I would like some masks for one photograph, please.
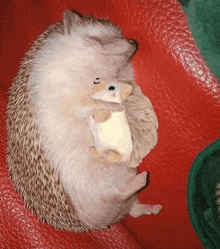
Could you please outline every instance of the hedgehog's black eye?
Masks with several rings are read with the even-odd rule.
[[[99,84],[100,82],[100,80],[99,82],[100,78],[96,78],[96,80],[92,82],[95,84]]]
[[[114,86],[110,86],[109,89],[111,91],[115,90],[115,87]]]

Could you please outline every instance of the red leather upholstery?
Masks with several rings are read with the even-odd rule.
[[[0,3],[1,14],[0,31],[2,54],[1,67],[0,108],[0,243],[2,248],[94,248],[113,248],[182,249],[196,249],[203,248],[192,228],[187,210],[186,188],[188,172],[196,155],[206,146],[220,136],[220,89],[218,84],[199,55],[187,27],[186,19],[179,3],[175,0],[80,0],[43,0],[9,0],[5,0]],[[150,186],[140,194],[140,201],[144,203],[158,203],[163,205],[163,210],[159,215],[136,218],[127,217],[120,223],[115,224],[108,230],[78,234],[62,231],[58,231],[54,228],[37,221],[37,217],[28,210],[20,199],[8,177],[8,170],[5,163],[6,149],[6,115],[7,91],[18,70],[18,66],[21,59],[30,47],[30,43],[51,24],[61,20],[63,9],[75,9],[84,14],[92,14],[96,17],[107,17],[116,23],[120,25],[126,37],[136,39],[139,44],[139,50],[133,59],[137,83],[151,100],[155,108],[159,121],[159,141],[156,147],[144,160],[140,167],[140,171],[146,170],[151,172]]]

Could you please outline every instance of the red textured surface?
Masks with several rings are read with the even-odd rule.
[[[192,228],[187,211],[186,189],[188,172],[196,155],[206,146],[220,136],[220,91],[219,86],[198,53],[187,27],[186,19],[177,0],[45,0],[5,0],[0,3],[1,18],[0,25],[1,54],[0,119],[0,238],[1,248],[72,248],[77,249],[94,248],[114,248],[177,249],[196,249],[203,248]],[[140,194],[140,201],[144,203],[158,203],[163,205],[163,210],[159,215],[142,217],[136,219],[128,217],[108,230],[78,234],[60,231],[37,221],[37,217],[26,208],[13,188],[12,184],[8,178],[8,172],[5,161],[6,139],[6,117],[7,91],[18,70],[18,64],[30,47],[31,42],[51,24],[61,20],[63,10],[68,8],[77,10],[83,14],[92,14],[96,17],[106,17],[110,19],[121,27],[126,38],[135,38],[139,44],[139,50],[133,59],[136,76],[136,83],[141,86],[144,93],[151,99],[159,120],[159,141],[156,147],[144,160],[140,167],[140,171],[146,170],[151,172],[150,186]]]

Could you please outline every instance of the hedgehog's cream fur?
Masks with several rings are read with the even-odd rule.
[[[64,23],[58,23],[50,28],[35,42],[23,61],[19,72],[13,83],[10,93],[8,108],[8,164],[11,176],[16,188],[20,193],[26,204],[30,209],[38,214],[39,218],[44,220],[58,228],[81,232],[90,229],[99,229],[104,228],[119,220],[125,215],[129,213],[134,216],[145,214],[149,212],[156,213],[160,210],[159,206],[154,207],[140,206],[137,202],[135,193],[146,183],[146,175],[142,174],[136,177],[136,169],[130,169],[126,163],[109,164],[104,158],[92,158],[89,152],[89,148],[93,143],[85,118],[103,109],[114,111],[121,110],[120,104],[91,100],[93,82],[97,77],[109,80],[119,79],[127,82],[133,86],[133,90],[131,94],[122,104],[125,110],[132,137],[133,148],[130,164],[138,165],[142,159],[155,145],[157,141],[157,119],[150,102],[142,93],[139,88],[133,82],[133,75],[129,59],[135,51],[134,43],[130,42],[123,38],[119,29],[108,21],[95,19],[91,17],[83,17],[74,12],[67,11],[64,15]]]

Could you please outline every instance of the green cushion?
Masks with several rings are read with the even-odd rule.
[[[220,221],[216,199],[215,190],[216,192],[216,186],[220,181],[220,139],[216,141],[201,152],[197,157],[190,171],[188,181],[188,191],[187,195],[188,201],[188,209],[191,221],[196,232],[205,247],[209,249],[215,249],[220,248]]]
[[[220,29],[220,0],[178,0],[182,5],[183,9],[186,13],[189,26],[191,32],[198,48],[201,54],[208,64],[210,69],[216,76],[220,81],[220,35],[219,37]]]

